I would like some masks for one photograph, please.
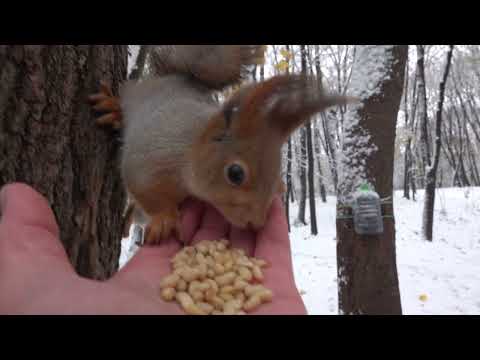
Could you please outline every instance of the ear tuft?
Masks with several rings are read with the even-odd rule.
[[[252,129],[255,124],[249,124],[249,119],[255,119],[260,114],[262,118],[266,118],[270,123],[273,128],[281,131],[282,135],[287,136],[295,130],[315,114],[334,106],[341,106],[360,101],[356,98],[334,94],[326,94],[320,84],[317,78],[312,76],[296,75],[280,75],[258,84],[251,89],[245,97],[241,110],[242,126]]]

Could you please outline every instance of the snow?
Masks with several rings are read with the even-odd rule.
[[[433,315],[480,314],[480,188],[451,188],[437,190],[437,198],[435,206],[434,237],[432,244],[421,239],[421,222],[423,206],[423,191],[418,192],[416,202],[402,198],[402,191],[395,192],[394,199],[397,235],[397,262],[403,315]],[[318,199],[316,208],[319,234],[311,237],[309,226],[292,227],[291,239],[295,280],[310,315],[337,315],[338,311],[335,214],[335,197],[329,196],[325,205]],[[123,240],[120,263],[122,267],[138,248],[132,242],[134,232],[131,237]],[[297,208],[295,204],[291,207],[292,221],[297,212]],[[309,212],[307,203],[307,222]]]
[[[418,193],[416,202],[402,198],[402,192],[396,192],[394,198],[397,234],[397,261],[401,298],[403,313],[407,315],[460,314],[480,314],[480,187],[467,189],[442,189],[438,191],[435,209],[434,240],[430,243],[421,240],[421,222],[423,206],[423,191]],[[291,237],[295,277],[299,290],[305,293],[303,299],[310,315],[338,315],[335,216],[335,197],[329,197],[327,205],[317,201],[317,207],[319,234],[315,237],[310,235],[308,226],[294,229]],[[296,214],[295,205],[292,209],[292,214]],[[422,301],[422,295],[426,296]]]
[[[376,45],[370,45],[366,46],[356,46],[357,54],[355,62],[353,66],[351,82],[347,95],[359,98],[362,102],[352,104],[349,108],[346,114],[343,126],[344,131],[343,135],[342,144],[343,153],[340,156],[340,160],[339,175],[341,192],[344,195],[343,204],[352,200],[348,197],[352,190],[367,182],[365,178],[366,170],[366,164],[364,159],[369,159],[374,152],[378,151],[378,148],[370,142],[371,137],[367,130],[360,125],[360,120],[359,113],[363,107],[365,101],[382,92],[382,84],[391,77],[393,57],[392,52],[394,45],[388,45],[382,46]]]

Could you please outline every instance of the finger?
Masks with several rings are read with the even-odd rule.
[[[292,301],[292,304],[296,304],[292,309],[296,308],[295,312],[299,311],[300,313],[304,311],[304,306],[295,283],[290,241],[288,231],[288,226],[285,212],[280,197],[276,197],[271,208],[264,228],[258,233],[255,251],[255,256],[268,262],[270,266],[263,270],[265,286],[273,291],[275,297],[281,299],[288,301]],[[275,306],[269,310],[276,311]]]
[[[59,229],[54,215],[46,199],[32,188],[24,184],[16,183],[5,186],[0,193],[0,210],[1,218],[0,225],[10,223],[18,227],[24,226],[35,227],[47,231],[55,237],[59,237]]]
[[[200,227],[205,209],[205,204],[201,201],[192,199],[188,199],[187,201],[182,204],[180,211],[181,215],[180,226],[180,241],[185,244],[190,244],[192,241],[195,234]]]
[[[248,256],[254,256],[256,234],[253,231],[249,230],[240,229],[232,226],[229,236],[230,242],[232,248],[239,248],[244,250]]]
[[[193,244],[203,240],[218,240],[225,237],[228,233],[230,226],[221,214],[216,209],[209,205],[206,205],[205,211],[199,229],[196,233],[193,239]]]
[[[291,252],[290,241],[288,231],[288,225],[282,203],[279,197],[276,197],[270,210],[267,221],[263,229],[260,230],[257,237],[255,252],[255,256],[265,260],[274,266],[290,271],[292,268]]]

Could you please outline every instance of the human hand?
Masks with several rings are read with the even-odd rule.
[[[59,231],[52,211],[44,198],[28,186],[20,184],[5,186],[0,195],[0,314],[137,314],[178,315],[183,314],[177,304],[164,302],[160,299],[158,286],[161,278],[169,272],[170,258],[181,248],[173,238],[156,247],[143,247],[126,266],[108,281],[102,282],[85,279],[76,274],[59,239]],[[270,262],[272,266],[265,271],[265,285],[274,291],[274,301],[262,307],[254,314],[307,314],[294,282],[288,234],[280,200],[276,199],[273,205],[265,228],[257,234],[232,228],[225,221],[218,212],[206,205],[193,201],[186,203],[182,213],[182,227],[186,236],[194,242],[204,239],[230,238],[233,246],[244,248],[247,252]]]

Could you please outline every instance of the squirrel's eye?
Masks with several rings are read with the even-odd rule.
[[[246,181],[247,175],[245,167],[237,162],[236,163],[230,164],[225,167],[225,176],[228,182],[232,185],[237,186],[241,186]]]

